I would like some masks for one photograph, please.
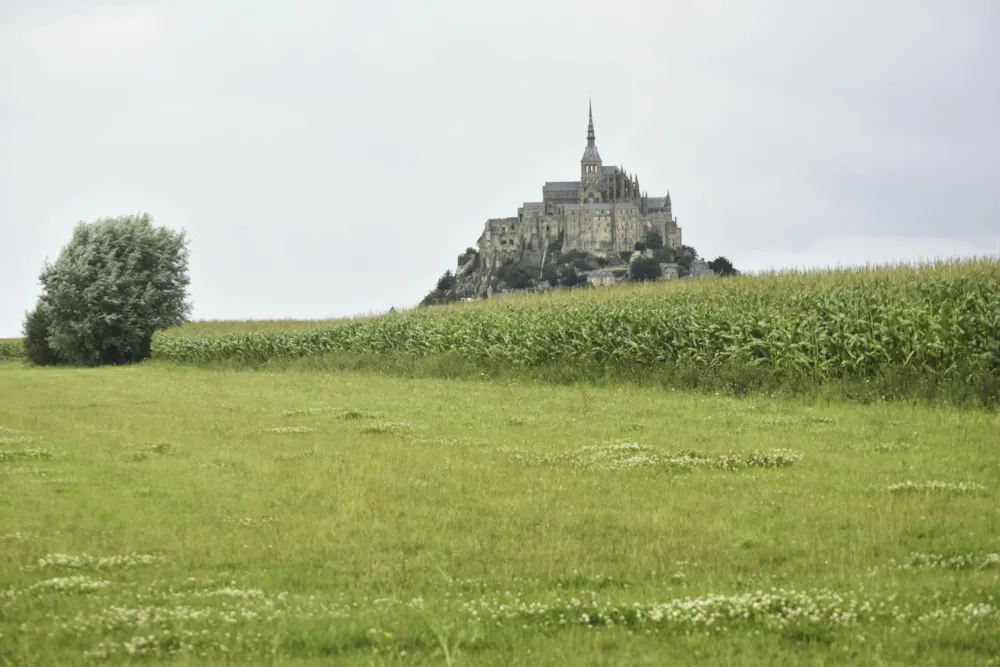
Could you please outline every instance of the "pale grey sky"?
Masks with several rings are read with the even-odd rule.
[[[635,170],[651,195],[670,193],[686,242],[709,259],[724,253],[741,269],[910,260],[938,256],[1000,253],[1000,7],[996,0],[843,0],[832,2],[789,0],[527,1],[246,0],[0,0],[0,337],[19,335],[21,319],[38,294],[37,276],[46,257],[54,259],[78,221],[148,210],[160,223],[189,232],[195,318],[311,318],[347,315],[415,304],[478,237],[487,218],[514,215],[520,202],[539,199],[543,181],[576,179],[586,135],[588,90],[593,92],[597,144],[605,161]]]

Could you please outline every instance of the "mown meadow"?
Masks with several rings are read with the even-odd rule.
[[[36,370],[10,363],[0,365],[0,555],[0,659],[15,665],[119,664],[154,659],[180,664],[321,664],[538,665],[735,664],[986,665],[1000,657],[1000,463],[998,414],[892,403],[869,405],[723,397],[642,388],[381,377],[369,374],[232,371],[150,364],[121,368]]]
[[[997,410],[1000,262],[975,260],[922,266],[713,280],[513,298],[340,321],[193,323],[155,335],[150,362],[117,368],[33,368],[19,361],[19,341],[0,345],[0,447],[0,662],[16,665],[84,664],[605,665],[1000,665],[1000,415]]]

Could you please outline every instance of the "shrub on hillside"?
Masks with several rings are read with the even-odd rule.
[[[456,283],[456,278],[450,270],[447,270],[439,279],[437,283],[437,290],[440,292],[446,292],[454,288]]]
[[[525,289],[534,286],[535,282],[531,271],[526,267],[515,262],[509,262],[501,266],[497,274],[498,279],[504,283],[508,289]]]
[[[675,263],[678,253],[674,249],[667,247],[663,247],[653,251],[653,258],[662,263]]]
[[[630,265],[630,272],[631,280],[637,282],[654,281],[661,277],[662,270],[659,262],[652,258],[638,258]]]
[[[561,284],[566,287],[572,287],[581,286],[587,284],[587,279],[585,275],[578,273],[576,269],[572,266],[567,266],[561,277]]]
[[[675,257],[674,262],[678,264],[680,278],[690,274],[693,261],[699,256],[697,252],[692,246],[682,245],[680,249],[675,251]]]
[[[543,268],[542,275],[542,279],[548,283],[552,287],[557,287],[560,283],[559,265],[553,263],[549,263]]]
[[[80,223],[54,263],[46,265],[40,276],[43,292],[35,309],[25,319],[26,350],[36,363],[62,362],[85,365],[118,364],[138,361],[149,357],[152,333],[184,322],[191,309],[186,297],[189,280],[187,273],[188,250],[184,233],[153,226],[151,215],[140,215],[100,219],[93,223]]]
[[[724,256],[720,256],[708,263],[709,268],[716,274],[722,276],[728,276],[739,275],[739,272],[735,268],[730,260]]]

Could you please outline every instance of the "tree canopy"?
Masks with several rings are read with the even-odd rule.
[[[739,273],[735,268],[730,260],[724,256],[720,256],[708,263],[709,268],[716,274],[722,276],[727,276],[738,275]]]
[[[630,264],[630,276],[632,281],[640,282],[658,280],[662,275],[662,269],[659,262],[653,258],[644,258],[638,258]]]
[[[77,224],[71,238],[54,263],[46,264],[39,278],[43,290],[34,311],[27,314],[24,324],[26,351],[35,363],[43,364],[60,362],[84,365],[116,364],[134,362],[148,357],[153,333],[184,322],[192,309],[187,299],[189,251],[184,233],[154,226],[149,213]]]
[[[437,290],[444,292],[452,289],[456,283],[456,279],[451,270],[447,270],[439,279],[437,283]]]

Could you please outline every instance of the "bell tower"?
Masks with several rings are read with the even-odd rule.
[[[603,175],[602,170],[602,161],[595,142],[595,137],[592,107],[592,103],[589,103],[589,118],[587,140],[587,145],[581,161],[581,203],[599,203],[603,201],[602,192]]]

